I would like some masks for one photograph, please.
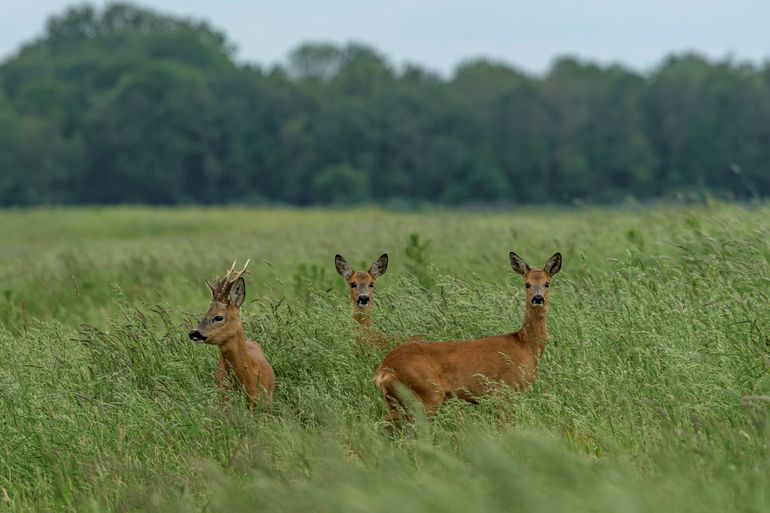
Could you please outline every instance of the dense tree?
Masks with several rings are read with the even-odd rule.
[[[415,65],[394,67],[384,55],[365,45],[304,44],[290,53],[285,64],[268,69],[236,63],[226,37],[206,24],[167,16],[123,3],[100,8],[78,6],[50,19],[45,34],[0,64],[0,205],[103,203],[203,204],[228,203],[352,204],[369,201],[530,203],[584,201],[615,202],[627,197],[652,198],[693,191],[738,199],[770,196],[770,66],[757,67],[726,60],[715,63],[693,54],[671,56],[648,74],[562,57],[542,76],[532,76],[503,63],[480,59],[462,63],[448,79]]]

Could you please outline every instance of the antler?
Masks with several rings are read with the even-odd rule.
[[[248,272],[247,268],[250,262],[248,258],[243,268],[239,272],[234,272],[236,261],[234,261],[230,268],[224,278],[233,284],[239,278]]]
[[[229,302],[229,295],[233,285],[236,283],[239,278],[248,273],[247,268],[250,262],[249,258],[243,267],[240,271],[235,271],[236,259],[222,278],[217,277],[214,287],[207,280],[206,283],[211,291],[213,299],[218,302],[227,303]]]

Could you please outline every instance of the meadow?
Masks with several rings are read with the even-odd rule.
[[[770,512],[770,206],[714,204],[652,208],[527,209],[508,212],[435,211],[400,213],[378,210],[297,210],[100,208],[0,211],[0,297],[0,511],[129,511],[486,512],[641,512]],[[522,324],[524,287],[507,260],[512,249],[536,267],[560,250],[565,262],[551,289],[548,344],[532,391],[484,399],[477,405],[449,401],[432,420],[417,415],[415,422],[393,433],[382,420],[386,408],[370,379],[383,354],[357,341],[344,282],[334,271],[333,254],[342,253],[356,268],[365,268],[384,251],[390,254],[389,270],[377,283],[373,317],[375,329],[393,336],[422,335],[432,340],[454,340],[515,331]],[[243,315],[247,337],[260,341],[277,374],[275,406],[271,414],[251,412],[237,396],[226,406],[220,401],[213,375],[219,351],[186,339],[210,300],[204,281],[251,257]]]

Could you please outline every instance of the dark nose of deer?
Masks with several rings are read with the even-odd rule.
[[[544,297],[543,296],[538,294],[538,295],[533,296],[531,303],[534,305],[544,305],[545,301]]]
[[[357,301],[359,305],[366,305],[368,304],[370,299],[368,295],[360,295]]]
[[[197,330],[191,330],[188,334],[190,340],[195,341],[204,341],[208,338],[204,336]]]

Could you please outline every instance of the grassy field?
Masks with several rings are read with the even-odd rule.
[[[78,209],[0,212],[0,464],[0,511],[117,511],[466,512],[471,511],[770,512],[770,207],[707,206],[640,210],[526,210],[509,213],[436,212],[409,215],[379,211]],[[524,288],[507,263],[510,249],[538,267],[558,249],[565,263],[551,290],[550,338],[533,391],[470,405],[449,402],[432,421],[423,419],[392,435],[381,421],[385,408],[370,379],[383,355],[356,342],[344,281],[334,272],[333,257],[338,252],[363,269],[384,251],[390,254],[389,272],[379,280],[373,321],[380,332],[450,340],[516,331],[522,321]],[[213,373],[219,355],[215,348],[190,344],[185,335],[208,305],[209,294],[202,280],[219,275],[235,260],[252,259],[244,311],[246,335],[261,342],[277,373],[276,405],[272,414],[254,414],[237,400],[224,407],[218,398]]]

